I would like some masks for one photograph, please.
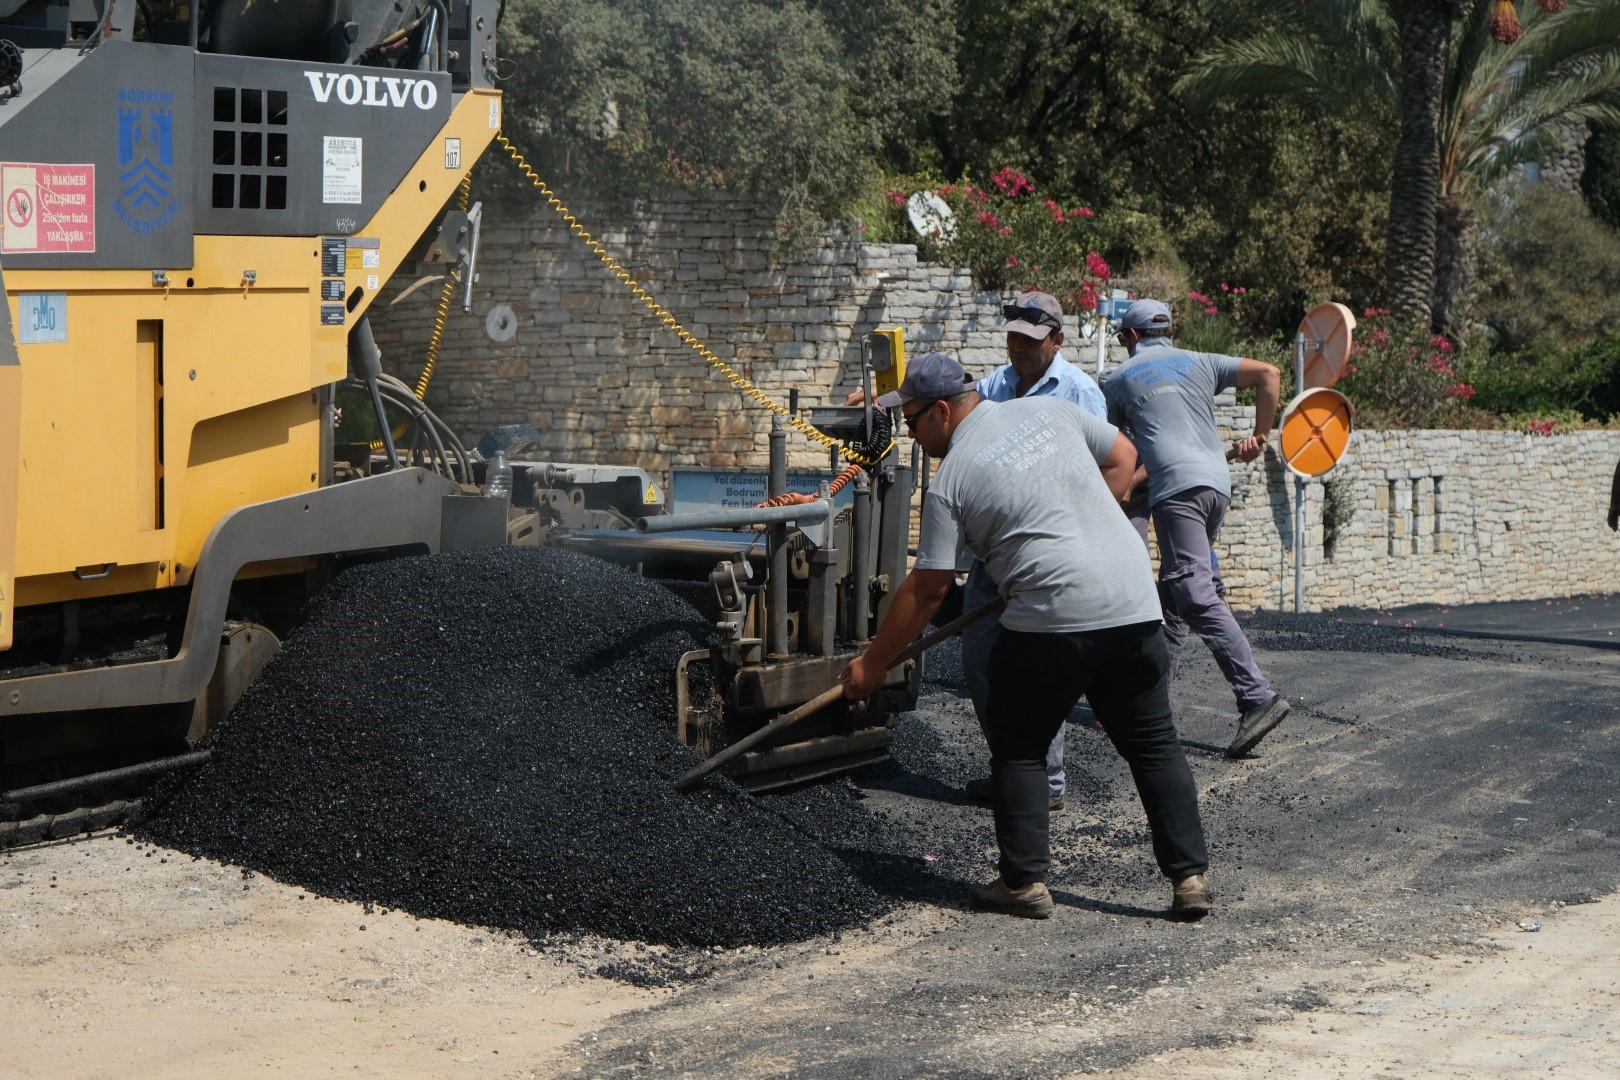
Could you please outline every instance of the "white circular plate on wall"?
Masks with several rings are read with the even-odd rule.
[[[957,233],[953,212],[943,199],[933,192],[916,192],[909,197],[906,204],[908,216],[914,228],[921,237],[949,242],[956,238]]]
[[[504,343],[511,340],[516,335],[517,321],[513,309],[508,305],[502,304],[491,308],[485,318],[485,330],[490,339],[498,343]]]

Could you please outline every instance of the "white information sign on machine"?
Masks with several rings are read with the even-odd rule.
[[[363,176],[362,139],[358,137],[323,136],[323,165],[322,182],[323,204],[360,204],[363,200]]]

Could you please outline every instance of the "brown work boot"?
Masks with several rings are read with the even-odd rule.
[[[1239,758],[1251,752],[1291,711],[1291,707],[1284,697],[1274,694],[1269,700],[1245,711],[1242,715],[1235,738],[1226,751],[1227,758]]]
[[[1193,874],[1174,883],[1173,892],[1172,913],[1179,917],[1191,919],[1201,918],[1210,912],[1212,905],[1212,897],[1206,874]]]
[[[1044,882],[1035,882],[1018,889],[1009,889],[999,877],[987,885],[973,886],[969,891],[970,906],[979,910],[994,911],[1026,918],[1043,919],[1050,917],[1055,904]]]

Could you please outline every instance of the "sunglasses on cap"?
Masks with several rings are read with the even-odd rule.
[[[1032,306],[1004,305],[1002,312],[1004,319],[1008,321],[1021,321],[1037,325],[1043,325],[1062,331],[1062,321],[1043,309]]]

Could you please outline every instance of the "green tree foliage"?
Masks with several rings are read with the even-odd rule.
[[[1490,3],[1476,3],[1449,34],[1437,124],[1438,188],[1442,226],[1454,234],[1441,240],[1441,280],[1434,289],[1437,324],[1459,322],[1472,271],[1472,204],[1490,182],[1525,163],[1543,159],[1558,146],[1558,125],[1569,120],[1620,122],[1620,0],[1572,0],[1559,15],[1545,15],[1533,0],[1517,3],[1524,34],[1506,47],[1492,40]],[[1270,0],[1265,5],[1273,20],[1259,33],[1203,51],[1177,86],[1191,101],[1208,103],[1243,95],[1275,96],[1383,125],[1404,112],[1395,75],[1401,64],[1400,34],[1394,32],[1405,6],[1396,0],[1322,0],[1309,4]],[[1449,20],[1441,0],[1426,0],[1443,28]]]
[[[1006,165],[1045,179],[1055,193],[1084,201],[1108,212],[1136,212],[1163,221],[1192,284],[1241,279],[1273,303],[1255,308],[1256,328],[1279,329],[1296,320],[1303,304],[1318,296],[1363,298],[1381,291],[1381,228],[1387,168],[1377,167],[1391,140],[1376,124],[1349,123],[1284,101],[1224,102],[1203,110],[1167,91],[1178,71],[1209,42],[1259,28],[1252,4],[1150,0],[1102,0],[1080,5],[1056,0],[1010,0],[1002,5],[964,0],[957,7],[962,85],[934,138],[945,175],[985,177]]]
[[[868,184],[886,147],[910,145],[917,122],[946,97],[955,80],[946,0],[852,2],[844,0],[513,0],[503,27],[503,49],[515,66],[507,83],[507,128],[543,174],[597,195],[636,196],[661,183],[769,191],[782,196],[784,217],[830,215]]]
[[[1595,220],[1579,196],[1559,194],[1539,184],[1526,190],[1517,186],[1487,203],[1485,217],[1486,242],[1481,265],[1482,300],[1479,317],[1493,332],[1499,354],[1545,352],[1561,347],[1579,347],[1608,334],[1620,333],[1620,234]],[[1504,356],[1501,363],[1511,365],[1512,357]]]
[[[1602,128],[1592,134],[1585,147],[1585,164],[1581,184],[1588,205],[1597,218],[1615,229],[1620,230],[1620,128]]]

